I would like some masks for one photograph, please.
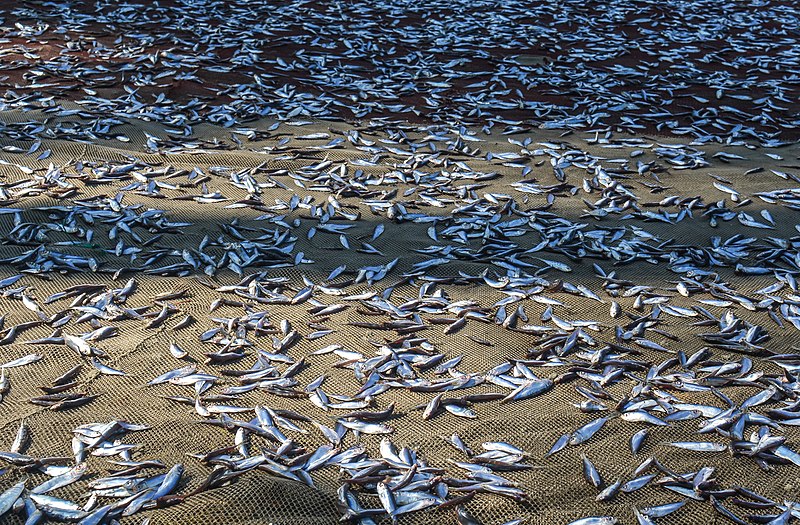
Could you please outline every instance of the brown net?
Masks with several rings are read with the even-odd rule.
[[[137,460],[158,459],[168,466],[181,462],[187,468],[177,492],[188,493],[202,484],[211,468],[192,456],[234,444],[233,431],[210,424],[190,407],[166,396],[194,396],[192,387],[169,385],[145,386],[154,376],[189,363],[220,378],[209,395],[237,383],[225,370],[245,370],[255,362],[254,349],[234,364],[204,364],[204,354],[220,348],[200,341],[202,333],[218,324],[213,318],[236,318],[250,311],[266,311],[275,327],[285,318],[305,337],[314,331],[310,303],[237,306],[222,305],[211,313],[208,308],[217,298],[241,299],[202,284],[235,284],[240,278],[226,270],[213,277],[165,277],[136,272],[117,278],[102,273],[31,273],[19,281],[48,315],[68,309],[68,299],[44,305],[44,299],[71,286],[91,283],[118,289],[132,275],[137,284],[124,306],[159,311],[152,301],[158,294],[186,289],[185,296],[169,301],[178,311],[159,328],[147,329],[148,320],[128,319],[98,324],[117,326],[120,334],[95,344],[110,356],[103,362],[126,373],[122,376],[101,374],[64,344],[29,345],[24,342],[50,336],[53,329],[45,325],[30,328],[1,350],[4,362],[36,351],[44,357],[35,364],[7,370],[13,389],[3,400],[1,443],[10,443],[23,420],[33,435],[27,453],[33,457],[70,456],[71,431],[83,423],[119,420],[149,425],[149,430],[124,434],[122,442],[138,444],[131,455]],[[396,387],[376,397],[376,409],[395,402],[397,415],[389,421],[392,443],[412,448],[429,464],[457,480],[467,473],[453,463],[468,460],[443,439],[456,432],[477,454],[488,441],[504,441],[525,450],[533,470],[501,473],[525,491],[525,502],[490,494],[478,494],[467,507],[483,523],[499,523],[521,516],[535,523],[565,523],[586,515],[613,515],[631,523],[633,505],[638,508],[686,499],[653,483],[605,503],[595,501],[598,492],[581,477],[581,456],[591,458],[607,484],[632,479],[634,469],[651,455],[679,474],[713,466],[719,487],[745,486],[777,501],[792,495],[798,482],[796,465],[779,465],[764,473],[751,458],[673,449],[667,442],[721,440],[697,435],[698,419],[654,427],[613,417],[590,441],[544,458],[556,439],[605,414],[583,414],[573,405],[584,399],[574,389],[590,383],[579,378],[532,399],[502,405],[496,401],[474,404],[474,420],[444,412],[424,421],[420,408],[436,395]],[[287,277],[289,298],[303,286],[303,276],[318,284],[339,264],[352,269],[401,259],[388,277],[371,286],[363,283],[346,287],[347,294],[392,289],[391,302],[398,305],[417,297],[421,286],[432,279],[477,274],[492,265],[491,260],[455,261],[421,273],[410,283],[396,282],[429,256],[414,252],[438,244],[427,236],[428,223],[392,222],[372,214],[361,199],[342,197],[339,201],[362,215],[346,233],[350,241],[371,236],[376,224],[385,224],[386,232],[373,243],[384,255],[371,255],[338,248],[338,235],[321,231],[309,241],[306,234],[312,222],[303,218],[292,254],[301,252],[316,263],[267,270],[267,278]],[[191,496],[180,504],[146,513],[152,523],[333,523],[340,517],[336,493],[347,475],[332,465],[311,472],[314,488],[258,470],[244,474],[228,485]],[[245,151],[159,157],[132,153],[135,148],[86,147],[55,141],[46,144],[55,157],[39,162],[43,168],[55,159],[69,166],[78,155],[84,163],[137,160],[210,174],[208,192],[220,191],[229,201],[204,204],[125,192],[124,204],[165,210],[170,221],[192,223],[158,242],[169,249],[196,248],[206,234],[215,239],[235,219],[241,229],[267,227],[269,222],[253,220],[265,210],[226,209],[225,204],[247,197],[247,192],[228,184],[228,176],[213,175],[213,166],[225,166],[232,172],[260,165],[262,156]],[[506,294],[481,282],[438,284],[450,303],[467,299],[490,312],[489,322],[471,320],[456,333],[443,334],[445,325],[427,322],[448,315],[421,313],[427,328],[414,336],[425,338],[446,360],[463,354],[458,371],[483,374],[503,362],[526,359],[542,337],[506,329],[491,320]],[[349,308],[323,321],[334,333],[313,341],[304,337],[285,352],[294,360],[307,364],[295,377],[300,389],[324,373],[323,390],[329,395],[349,395],[361,388],[351,369],[332,366],[343,359],[333,354],[311,355],[314,351],[333,343],[373,358],[375,345],[402,337],[397,331],[354,326],[349,323],[386,321],[386,316],[367,315],[366,306],[349,302]],[[614,341],[614,326],[625,322],[609,317],[609,305],[552,289],[541,294],[564,303],[552,310],[560,319],[597,321],[602,331],[587,330],[599,345]],[[86,406],[57,413],[27,401],[40,394],[39,388],[82,360],[85,364],[76,390],[100,395]],[[663,238],[690,239],[693,246],[709,246],[714,235],[726,238],[742,228],[724,221],[713,231],[698,217],[670,225],[613,219],[595,223],[606,228],[633,224]],[[305,398],[290,398],[255,389],[229,402],[238,406],[293,410],[332,428],[339,411],[324,412]],[[705,346],[697,335],[714,327],[692,327],[685,319],[664,315],[660,328],[676,338],[651,337],[667,347],[691,355]],[[610,298],[588,260],[577,263],[544,250],[537,256],[570,264],[571,273],[551,269],[542,275],[552,283],[559,279],[596,291],[607,302]],[[61,246],[62,252],[95,257],[104,270],[135,265],[112,253],[114,244],[107,237],[113,222],[94,224],[97,247]],[[617,267],[617,278],[662,291],[679,278],[664,266],[641,262]],[[777,352],[790,351],[798,338],[794,327],[777,328],[764,311],[750,312],[737,307],[736,317],[766,327],[772,337],[767,346]],[[745,196],[767,188],[763,180],[738,175],[751,164],[765,165],[764,159],[751,159],[731,168],[715,164],[707,170],[728,179]],[[693,171],[662,175],[662,180],[681,194],[700,192],[709,201],[718,196],[702,174]],[[676,523],[725,523],[707,501],[692,501],[662,521]],[[311,195],[320,203],[328,196],[298,187],[282,176],[289,189],[265,188],[261,198],[265,205]],[[774,281],[771,276],[736,278],[730,268],[719,268],[719,276],[744,297]],[[22,219],[35,223],[53,222],[55,217],[37,208],[65,204],[45,195],[26,197]],[[6,328],[37,318],[17,297],[2,298]],[[430,509],[401,516],[403,523],[430,523],[453,520],[454,511]],[[312,424],[298,423],[308,434],[291,433],[291,439],[311,452],[327,441]],[[794,227],[786,207],[769,207],[778,225],[767,235],[790,238]],[[558,366],[530,366],[538,376],[553,378],[580,365],[575,355]],[[80,199],[115,194],[120,184],[79,184]],[[551,212],[576,221],[583,205],[574,199],[559,199]],[[681,402],[724,406],[711,393],[674,392]],[[504,173],[479,191],[508,194],[517,177]],[[636,361],[658,365],[672,354],[637,347]],[[637,380],[622,378],[605,389],[616,400],[631,392]],[[85,503],[86,479],[53,493]],[[524,299],[529,324],[539,325],[547,305]],[[738,404],[762,387],[725,386],[724,392]],[[627,442],[635,432],[647,426],[650,432],[641,451],[633,456]],[[90,479],[102,476],[112,467],[104,457],[89,457]],[[508,390],[486,383],[466,390],[446,393],[446,397]],[[362,435],[359,439],[371,457],[379,457],[380,436]],[[451,224],[453,204],[440,208],[420,208]],[[380,508],[378,498],[354,486],[364,508]],[[540,237],[532,231],[515,239],[523,249],[537,245]],[[19,255],[31,247],[6,244],[0,248],[3,258]],[[715,349],[710,361],[740,360],[740,354]],[[64,333],[86,333],[94,327],[72,321],[64,326]],[[779,431],[791,448],[798,446],[795,428],[786,426]],[[697,300],[671,293],[670,306],[691,307]],[[775,365],[753,356],[754,369],[775,375]],[[336,163],[363,158],[357,151],[338,150]],[[181,362],[168,353],[174,341],[190,354]],[[616,297],[624,312],[636,314],[633,297]],[[6,186],[28,177],[6,166]],[[11,214],[2,215],[2,233],[8,236],[14,225]],[[23,475],[13,468],[2,477],[4,488]],[[341,302],[339,297],[316,293],[313,298],[327,305]],[[252,338],[258,348],[271,349],[272,340],[266,335]],[[187,313],[197,321],[186,329],[172,329]],[[271,443],[252,435],[251,452]],[[488,142],[487,151],[510,149],[508,143]],[[75,238],[55,231],[48,239],[52,243]],[[541,131],[534,141],[556,140],[555,133]],[[283,219],[288,223],[306,213],[298,207]],[[42,473],[30,472],[30,487],[46,479]],[[304,132],[325,131],[325,122],[306,126]],[[358,442],[348,433],[340,448],[344,450]],[[6,266],[2,278],[16,274],[14,267]],[[435,380],[432,368],[418,376]],[[8,523],[23,522],[9,513]],[[411,186],[395,185],[400,194]],[[231,417],[249,420],[253,413]],[[753,409],[762,414],[771,404]],[[707,158],[716,150],[704,147]],[[610,273],[612,265],[599,262]]]
[[[378,493],[386,482],[398,508],[416,501],[424,508],[395,515],[399,524],[501,524],[520,518],[537,525],[565,524],[593,514],[635,524],[637,510],[685,500],[685,506],[653,521],[678,525],[729,523],[714,501],[749,523],[764,523],[781,514],[800,488],[800,443],[793,404],[798,394],[798,168],[798,92],[797,8],[792,2],[671,2],[558,0],[533,6],[523,1],[416,2],[247,2],[170,0],[153,3],[26,2],[0,9],[0,280],[11,278],[0,290],[0,365],[34,353],[40,360],[4,370],[11,386],[0,402],[0,495],[25,478],[27,492],[0,516],[0,523],[26,523],[23,504],[35,487],[75,464],[72,437],[84,425],[123,421],[148,427],[114,434],[89,448],[86,476],[49,494],[90,511],[115,504],[104,522],[170,524],[389,524]],[[43,395],[56,378],[79,363],[84,366],[66,393],[96,396],[83,406],[57,411]],[[348,412],[385,410],[392,405],[388,435],[334,431]],[[650,473],[650,483],[602,502],[581,471],[584,456],[594,464],[606,486]],[[129,494],[147,495],[177,463],[186,468],[177,485],[134,516],[120,516]],[[135,484],[110,493],[96,485],[131,462],[151,461]],[[531,375],[556,383],[537,397],[505,403],[498,401]],[[746,414],[715,432],[697,433],[712,416],[691,414],[692,407],[721,412],[732,406]],[[589,440],[548,455],[553,443],[602,417],[609,420]],[[86,342],[103,353],[94,362],[61,339],[112,328],[116,335]],[[184,384],[147,382],[189,364],[206,376]],[[253,408],[273,409],[276,428],[293,442],[274,443]],[[241,376],[268,364],[277,371],[250,391]],[[629,420],[634,415],[664,418],[680,405],[686,417],[661,426]],[[694,441],[725,444],[723,452],[697,452],[669,445]],[[8,454],[21,423],[31,431],[21,458]],[[494,454],[478,469],[485,447],[517,446],[525,454]],[[607,410],[585,414],[578,407],[593,395]],[[650,432],[636,455],[628,441],[644,427]],[[447,379],[466,388],[440,392],[430,385]],[[467,455],[447,441],[455,432],[473,452]],[[300,336],[283,347],[283,321]],[[749,408],[740,406],[758,393],[771,394]],[[392,441],[402,461],[390,457],[383,437]],[[429,419],[425,409],[438,399],[444,403]],[[686,367],[679,358],[709,352]],[[314,395],[305,389],[324,375]],[[129,278],[136,286],[120,297]]]

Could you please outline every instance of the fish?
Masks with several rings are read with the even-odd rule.
[[[603,481],[599,473],[593,463],[584,455],[582,456],[583,470],[583,474],[586,481],[598,489],[602,489],[604,485]]]
[[[727,450],[728,447],[724,444],[720,443],[704,442],[672,442],[668,445],[678,448],[700,452],[721,452]]]
[[[121,370],[115,369],[103,363],[95,357],[92,357],[91,362],[94,368],[101,372],[102,374],[111,375],[117,375],[121,376],[127,374]]]
[[[36,354],[29,354],[19,358],[9,361],[4,364],[0,365],[0,370],[11,368],[26,366],[41,360],[43,356]]]
[[[0,368],[0,401],[11,389],[11,384],[9,379],[5,371],[5,367]]]
[[[26,486],[26,481],[24,480],[12,486],[0,495],[0,516],[4,515],[11,509],[22,494]]]
[[[45,494],[54,490],[68,485],[74,483],[84,476],[88,467],[86,463],[80,463],[66,472],[60,475],[54,477],[31,489],[31,494]]]
[[[540,380],[531,380],[523,383],[500,401],[502,403],[527,399],[540,395],[550,390],[554,385],[554,381],[547,379],[542,379]]]
[[[171,355],[176,358],[181,359],[187,357],[188,353],[177,345],[178,344],[174,343],[170,343],[169,350]]]
[[[622,481],[619,480],[605,487],[596,497],[596,501],[609,501],[616,497],[622,485]]]
[[[582,444],[590,439],[603,427],[608,420],[608,418],[598,418],[598,419],[591,421],[572,433],[569,440],[569,444],[573,446]]]
[[[649,433],[648,433],[647,429],[642,429],[633,435],[630,440],[630,447],[633,454],[637,454],[641,449],[645,440]]]
[[[592,516],[578,519],[571,522],[567,525],[614,525],[618,522],[617,518],[610,516]]]
[[[626,493],[633,492],[640,489],[649,483],[655,477],[654,473],[649,475],[646,475],[635,478],[626,482],[620,487],[620,491]]]
[[[28,426],[22,421],[18,429],[13,442],[10,447],[9,451],[13,453],[21,453],[28,443],[29,442],[30,434]]]
[[[507,518],[537,496],[534,486],[508,472],[536,470],[543,484],[559,473],[582,469],[599,502],[628,498],[638,523],[653,523],[690,501],[700,521],[719,514],[741,524],[734,505],[755,508],[761,520],[790,521],[794,503],[767,500],[702,464],[703,453],[729,451],[736,462],[779,474],[800,463],[789,432],[800,420],[796,396],[800,356],[787,342],[800,327],[797,170],[791,155],[795,140],[793,32],[785,32],[786,6],[765,4],[745,30],[716,31],[727,23],[713,10],[657,9],[653,3],[606,12],[561,3],[530,7],[514,2],[399,6],[358,2],[310,9],[302,2],[276,6],[257,22],[245,2],[203,10],[173,3],[117,13],[143,46],[113,34],[108,12],[30,9],[7,25],[8,90],[1,107],[12,117],[3,123],[0,241],[2,245],[0,340],[14,359],[14,344],[36,344],[42,351],[0,365],[0,393],[13,413],[20,395],[43,410],[22,424],[0,459],[10,470],[37,473],[6,504],[23,518],[98,523],[175,505],[236,481],[268,476],[337,494],[326,519],[368,524],[443,515],[473,525],[489,499],[509,499]],[[129,439],[143,425],[95,419],[96,398],[115,404],[114,385],[131,391],[141,406],[183,413],[168,430],[186,437],[170,442],[194,464],[176,465],[146,459],[153,449]],[[49,458],[36,442],[58,410],[72,410],[71,458]],[[541,466],[531,463],[541,445],[529,435],[544,406],[556,422]],[[75,501],[33,492],[34,483],[61,483],[79,465],[92,465],[70,484]],[[633,456],[651,446],[660,458],[603,457],[628,436]],[[673,448],[697,461],[696,472],[672,471]],[[682,502],[641,508],[641,489]],[[59,29],[78,23],[98,42],[75,39]],[[614,524],[621,515],[578,518],[580,525]],[[412,437],[415,431],[446,438],[448,449]],[[38,361],[68,372],[42,381]],[[736,55],[736,67],[720,72],[715,56]],[[215,442],[197,444],[195,425],[213,432]],[[724,6],[740,30],[738,6]],[[185,476],[202,480],[179,494]],[[171,369],[165,350],[187,365]],[[530,39],[548,41],[544,50],[529,49]],[[35,375],[42,395],[26,394]],[[606,487],[597,468],[617,479]],[[82,149],[64,157],[66,142]],[[564,19],[581,27],[565,32]]]
[[[647,507],[641,509],[641,513],[648,517],[657,518],[666,516],[682,508],[686,504],[686,500],[672,503],[668,503],[660,505]]]

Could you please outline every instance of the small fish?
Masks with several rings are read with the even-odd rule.
[[[0,517],[6,514],[14,505],[24,491],[26,486],[26,479],[12,486],[0,495]]]
[[[147,383],[150,386],[168,382],[168,381],[185,377],[195,373],[196,369],[195,365],[187,365],[187,366],[169,371],[155,378]]]
[[[585,479],[589,483],[595,487],[595,488],[600,489],[603,487],[603,482],[601,477],[594,464],[590,461],[586,455],[582,455],[583,474]]]
[[[46,493],[71,484],[83,477],[87,470],[88,466],[85,462],[77,465],[68,471],[60,475],[54,477],[31,489],[31,494],[46,494]]]
[[[666,516],[674,512],[683,507],[686,503],[686,501],[678,501],[680,502],[669,503],[661,505],[648,507],[641,510],[641,513],[652,518],[658,518]]]
[[[151,496],[151,500],[156,500],[171,493],[175,488],[179,482],[184,472],[184,466],[181,464],[175,464],[169,471],[160,485]]]
[[[17,432],[14,440],[9,450],[13,453],[22,453],[22,452],[29,440],[30,434],[29,430],[27,426],[24,422],[21,422]]]
[[[15,359],[4,364],[0,365],[0,369],[11,368],[25,366],[32,363],[36,362],[42,359],[42,356],[37,354],[31,354]]]
[[[63,334],[64,342],[67,347],[77,352],[79,355],[86,356],[92,355],[92,349],[88,342],[84,339],[80,337],[75,336],[68,334]]]
[[[114,375],[123,376],[127,374],[124,371],[113,368],[103,363],[98,359],[96,357],[92,357],[91,362],[92,366],[103,374],[108,375]]]
[[[623,484],[620,489],[622,492],[627,493],[633,492],[640,489],[650,482],[651,480],[655,478],[655,474],[651,474],[649,475],[645,475],[631,480]]]
[[[176,324],[173,328],[175,330],[180,330],[189,326],[193,323],[194,323],[194,319],[191,315],[187,315]]]
[[[634,455],[638,453],[643,445],[645,440],[648,435],[647,429],[642,429],[633,435],[630,440],[630,446],[631,450]]]
[[[356,421],[338,420],[339,424],[346,428],[366,434],[389,434],[393,432],[392,428],[382,424],[354,420]]]
[[[371,241],[375,241],[384,231],[385,227],[382,223],[378,223],[374,229],[373,233],[371,237]]]
[[[11,384],[9,379],[5,371],[5,367],[0,368],[0,400],[2,400],[5,395],[11,390]]]
[[[669,424],[643,410],[634,410],[636,411],[626,412],[622,413],[620,417],[625,421],[640,422],[647,423],[652,425],[661,426],[665,426]]]
[[[376,489],[380,502],[386,513],[393,517],[397,508],[394,496],[386,483],[382,482],[379,482]]]
[[[454,433],[450,437],[446,439],[450,444],[463,453],[468,456],[472,456],[473,452],[463,441],[458,435]]]
[[[189,354],[175,343],[173,341],[169,346],[169,350],[172,356],[178,359],[183,359]]]
[[[618,523],[617,518],[610,516],[592,516],[578,519],[569,523],[568,525],[614,525]]]
[[[727,450],[727,445],[719,443],[707,442],[671,442],[667,444],[677,448],[699,452],[721,452]]]
[[[550,390],[554,386],[554,382],[549,379],[542,379],[540,380],[531,380],[524,382],[500,401],[502,403],[527,399],[540,395]]]
[[[609,501],[615,498],[619,491],[622,484],[622,480],[618,480],[601,491],[596,497],[596,501]]]
[[[603,427],[608,420],[609,419],[604,417],[592,421],[586,424],[574,432],[569,439],[569,444],[575,446],[583,443],[587,441]]]

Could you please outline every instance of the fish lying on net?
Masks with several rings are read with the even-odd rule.
[[[14,86],[3,95],[0,207],[0,404],[12,413],[16,435],[0,448],[0,518],[108,523],[191,502],[259,475],[325,491],[335,486],[335,507],[342,521],[369,523],[446,518],[465,525],[485,523],[481,510],[507,499],[504,523],[545,522],[547,484],[586,479],[574,502],[598,506],[563,510],[558,523],[606,525],[633,519],[644,525],[692,514],[740,523],[787,523],[800,516],[792,487],[754,486],[719,467],[721,460],[782,480],[800,466],[797,438],[800,354],[790,341],[800,326],[798,207],[796,129],[797,12],[775,2],[756,10],[729,2],[624,2],[587,14],[583,3],[557,0],[532,11],[527,3],[476,1],[452,4],[350,2],[311,7],[302,1],[271,7],[263,24],[249,2],[195,2],[164,6],[71,5],[69,9],[17,6],[4,13],[2,68]],[[179,426],[193,446],[179,463],[152,456],[147,433],[156,422],[127,417],[131,397],[144,407],[162,402],[186,409]],[[520,437],[521,420],[548,404],[556,433],[540,455],[534,451],[550,427]],[[147,296],[141,288],[182,277],[181,286]],[[48,423],[66,415],[82,420],[62,434]],[[199,426],[216,430],[214,446],[191,438]],[[574,470],[553,474],[553,465],[575,450]],[[133,372],[128,353],[147,356],[146,376]],[[122,22],[130,34],[95,39],[95,23],[106,37]],[[123,398],[107,380],[141,387]],[[199,93],[165,92],[180,83],[195,83]],[[433,454],[432,430],[452,455]],[[531,41],[548,57],[528,64]],[[718,65],[727,52],[737,56],[729,68]],[[92,415],[111,407],[113,418]]]

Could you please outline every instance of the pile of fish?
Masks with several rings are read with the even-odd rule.
[[[96,4],[74,0],[58,4],[40,0],[4,10],[2,67],[8,89],[2,108],[49,107],[54,115],[65,113],[51,102],[54,93],[76,102],[66,110],[69,115],[95,116],[90,127],[72,125],[50,130],[53,138],[130,140],[112,129],[122,119],[137,118],[166,123],[172,141],[180,142],[195,121],[204,120],[229,127],[253,117],[331,117],[355,119],[395,116],[414,121],[443,123],[458,122],[491,128],[504,125],[518,130],[615,128],[633,133],[658,132],[716,142],[745,138],[772,145],[797,138],[798,115],[793,105],[799,91],[798,12],[791,3],[758,0],[754,5],[706,0],[656,2],[640,0],[624,0],[600,7],[576,0],[555,0],[531,10],[528,2],[459,1],[443,5],[402,0],[389,3],[362,0],[321,5],[305,0],[292,0],[264,11],[258,2],[178,1],[164,5],[145,2]],[[35,127],[19,123],[8,125],[16,133],[28,133]]]
[[[92,423],[79,426],[73,430],[72,447],[75,462],[69,463],[70,458],[58,457],[33,457],[23,453],[30,440],[29,428],[23,423],[19,428],[15,439],[9,450],[0,452],[2,461],[14,466],[22,473],[22,479],[0,495],[0,517],[10,512],[20,513],[26,517],[25,523],[33,524],[51,520],[62,522],[78,522],[84,525],[99,524],[120,516],[130,516],[143,509],[163,507],[179,501],[179,497],[170,495],[181,479],[184,466],[177,464],[162,474],[148,475],[148,470],[162,470],[167,467],[158,460],[131,460],[132,452],[139,445],[123,443],[121,439],[125,433],[147,430],[147,426],[118,421],[105,423]],[[93,479],[86,484],[90,494],[83,506],[71,500],[53,496],[49,493],[80,482],[90,475],[87,459],[89,455],[102,458],[110,458],[119,455],[119,460],[106,459],[112,472],[109,476]],[[27,478],[27,474],[43,474],[50,477],[37,485]],[[101,505],[97,501],[101,500],[115,502]]]

